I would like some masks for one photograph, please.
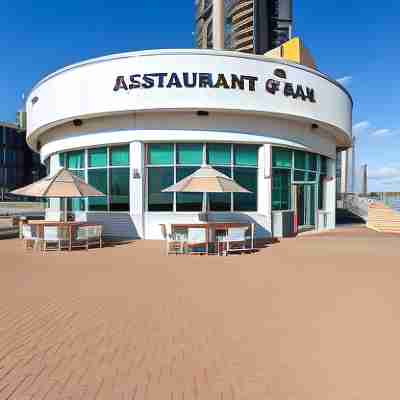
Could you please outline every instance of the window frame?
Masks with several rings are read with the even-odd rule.
[[[153,143],[145,143],[145,177],[146,181],[145,206],[145,212],[150,213],[164,213],[171,212],[178,214],[199,213],[199,211],[177,211],[177,193],[173,193],[173,206],[172,211],[149,211],[148,178],[149,180],[148,172],[150,168],[172,167],[174,171],[174,183],[177,183],[177,167],[195,167],[199,168],[202,166],[198,164],[177,164],[177,149],[178,145],[186,144],[185,142],[173,142],[173,164],[149,164],[149,147],[153,144],[157,145],[162,143],[155,142]],[[220,144],[229,145],[230,149],[230,164],[210,164],[212,167],[229,169],[234,180],[234,168],[249,168],[257,171],[257,178],[259,171],[259,161],[258,148],[256,158],[258,165],[254,166],[234,165],[234,145],[238,146],[242,143],[198,142],[187,142],[187,144],[199,144],[203,145],[202,164],[207,164],[207,146],[209,145]],[[239,211],[234,209],[234,193],[230,193],[230,209],[226,211],[216,211],[210,210],[210,212],[257,212],[258,208],[258,186],[257,184],[256,201],[256,210],[248,211]],[[202,210],[208,200],[208,193],[203,193]],[[249,144],[256,147],[260,145],[257,144]]]

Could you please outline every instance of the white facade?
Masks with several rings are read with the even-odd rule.
[[[34,87],[27,100],[28,127],[27,140],[29,145],[40,152],[43,161],[50,159],[51,173],[59,167],[58,154],[66,151],[124,144],[129,144],[130,162],[130,196],[129,213],[105,212],[87,212],[88,220],[102,221],[111,233],[153,239],[161,238],[160,223],[198,222],[198,213],[182,212],[147,212],[146,145],[152,143],[238,143],[258,145],[258,186],[256,211],[216,213],[214,218],[256,221],[259,236],[271,236],[273,228],[271,201],[271,150],[274,146],[305,151],[330,158],[328,165],[329,175],[335,176],[336,147],[348,147],[351,143],[352,100],[347,91],[335,81],[318,72],[299,65],[233,52],[197,50],[162,50],[148,52],[130,53],[100,58],[67,67],[45,78]],[[316,229],[333,228],[335,221],[335,178],[325,181],[323,210],[317,212]],[[58,209],[58,201],[52,201],[52,209]],[[276,89],[270,91],[272,83]]]

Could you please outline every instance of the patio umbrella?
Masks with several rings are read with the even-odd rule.
[[[64,219],[67,220],[67,198],[88,197],[98,197],[105,196],[105,194],[99,191],[85,182],[81,179],[70,172],[69,170],[62,168],[53,175],[52,176],[48,176],[40,180],[22,188],[13,191],[12,194],[17,195],[33,197],[54,198],[60,198],[64,199]]]
[[[163,192],[189,192],[212,193],[251,193],[250,191],[242,187],[231,178],[227,176],[208,165],[204,165],[193,173],[175,184],[163,190]]]

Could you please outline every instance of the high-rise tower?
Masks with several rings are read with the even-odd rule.
[[[292,0],[196,0],[196,39],[198,48],[222,48],[221,44],[226,49],[258,54],[263,54],[287,41],[291,38],[292,22]]]

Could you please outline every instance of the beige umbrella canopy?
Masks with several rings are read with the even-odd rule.
[[[217,193],[230,193],[234,192],[243,193],[252,193],[238,184],[233,179],[225,175],[208,165],[204,165],[192,174],[173,185],[163,190],[163,192],[194,192]]]
[[[67,198],[92,197],[98,197],[105,196],[105,194],[99,191],[71,173],[68,169],[62,168],[53,175],[44,178],[27,186],[13,191],[12,194],[17,195],[33,197],[54,198],[64,198],[65,206],[65,210],[66,212],[66,202]],[[65,221],[67,216],[65,212]]]

